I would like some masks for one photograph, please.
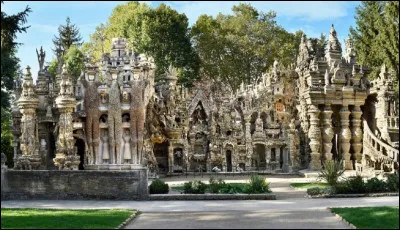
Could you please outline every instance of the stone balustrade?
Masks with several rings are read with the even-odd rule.
[[[387,125],[389,129],[399,129],[399,117],[397,116],[390,116],[388,117],[387,118]]]
[[[386,161],[391,162],[398,162],[398,160],[399,150],[385,143],[381,140],[376,137],[370,129],[367,122],[364,119],[364,140],[363,142],[365,147],[370,150],[369,152],[375,156],[382,158]]]

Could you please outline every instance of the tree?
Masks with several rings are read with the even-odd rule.
[[[300,35],[289,33],[276,23],[275,19],[276,15],[273,11],[267,13],[259,12],[255,8],[248,4],[241,4],[232,7],[233,15],[224,15],[220,13],[215,19],[211,16],[201,15],[191,30],[194,47],[199,54],[201,60],[200,65],[201,76],[210,79],[218,79],[229,84],[232,89],[237,89],[242,81],[246,84],[258,81],[266,70],[273,65],[275,57],[282,65],[288,65],[294,61],[298,52],[296,46],[300,41]]]
[[[399,71],[399,2],[389,1],[364,1],[356,9],[356,28],[350,28],[350,33],[354,43],[356,55],[361,63],[372,68],[372,73],[369,75],[373,78],[377,76],[381,65],[385,63],[386,65],[394,70],[398,81]]]
[[[75,84],[81,73],[85,68],[84,61],[85,61],[85,57],[81,50],[75,45],[72,45],[68,50],[64,56],[62,57],[62,61],[67,67],[68,72],[72,77],[73,83]],[[57,73],[58,64],[58,60],[57,59],[53,59],[50,63],[48,69],[48,71],[53,78],[54,80]]]
[[[16,43],[17,33],[27,32],[25,31],[31,26],[24,26],[27,22],[27,17],[29,12],[32,12],[28,5],[25,10],[14,15],[7,15],[5,12],[1,11],[1,107],[6,108],[10,107],[9,101],[10,97],[9,92],[13,87],[13,80],[17,75],[20,68],[19,64],[19,59],[15,56],[17,49],[20,43]],[[3,4],[3,1],[0,2]]]
[[[10,92],[13,88],[13,82],[18,76],[20,67],[19,64],[19,60],[15,55],[20,44],[16,42],[18,32],[19,33],[26,32],[29,26],[24,26],[27,22],[27,16],[31,10],[28,5],[25,10],[14,15],[7,15],[5,12],[1,11],[1,149],[0,151],[6,154],[7,158],[7,165],[12,168],[13,164],[13,150],[12,143],[11,124],[10,101]],[[0,4],[4,4],[2,0]]]
[[[181,14],[162,3],[154,9],[145,4],[135,1],[116,6],[106,24],[98,26],[95,32],[90,37],[90,42],[83,44],[83,52],[89,52],[94,61],[100,61],[103,48],[105,52],[111,52],[111,39],[115,37],[123,37],[128,39],[128,48],[140,53],[144,53],[154,58],[156,65],[156,80],[160,79],[162,75],[169,66],[172,65],[180,69],[179,81],[189,87],[198,76],[199,59],[191,45],[190,41],[187,16]],[[104,39],[105,36],[108,40]]]
[[[64,57],[64,63],[65,63],[67,67],[68,72],[72,77],[74,85],[75,84],[82,71],[85,67],[84,63],[85,57],[79,48],[75,45],[72,45],[68,50]]]
[[[78,46],[82,45],[81,41],[82,39],[80,35],[79,30],[76,26],[75,24],[70,24],[70,19],[68,16],[66,20],[66,25],[60,25],[58,29],[58,33],[60,34],[53,39],[53,45],[54,43],[56,49],[61,48],[63,52],[64,55],[72,45],[76,45]]]

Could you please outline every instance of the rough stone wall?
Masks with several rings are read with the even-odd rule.
[[[58,200],[65,199],[95,199],[128,200],[142,200],[147,199],[148,194],[147,179],[147,168],[124,171],[60,171],[40,170],[34,171],[8,170],[2,170],[1,175],[2,179],[1,196],[1,200],[22,199],[54,199]]]

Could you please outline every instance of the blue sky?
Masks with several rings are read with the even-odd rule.
[[[105,23],[111,14],[114,7],[127,1],[31,1],[3,1],[2,10],[8,14],[13,14],[22,11],[26,5],[30,6],[32,10],[28,17],[28,25],[32,25],[26,33],[18,35],[17,41],[24,44],[19,47],[17,55],[21,60],[21,67],[31,66],[31,70],[35,80],[38,69],[38,63],[35,49],[42,46],[46,53],[46,61],[50,61],[54,56],[52,51],[53,45],[52,40],[57,33],[57,29],[60,24],[65,24],[66,17],[69,16],[72,23],[77,25],[84,41],[89,41],[89,36],[100,23]],[[241,1],[249,3],[260,11],[267,12],[272,9],[277,13],[277,23],[283,26],[287,31],[292,32],[302,29],[308,36],[315,37],[319,37],[321,33],[328,34],[332,23],[334,24],[340,41],[344,47],[343,41],[348,35],[350,26],[355,26],[355,8],[361,3],[348,1],[317,2],[313,1],[307,2],[288,1],[282,2],[267,1],[262,2],[254,1]],[[232,14],[231,7],[240,1],[219,2],[195,1],[162,1],[165,3],[181,13],[185,13],[189,20],[189,25],[194,24],[199,16],[203,14],[215,16],[220,12],[224,14]],[[144,1],[153,7],[157,7],[161,1]]]

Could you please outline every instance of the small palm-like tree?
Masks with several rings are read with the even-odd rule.
[[[345,170],[343,168],[343,162],[342,160],[339,162],[332,160],[326,160],[324,166],[325,166],[323,170],[321,170],[318,176],[318,180],[323,180],[327,182],[328,184],[329,185],[334,187],[338,182],[339,179],[343,174]]]

